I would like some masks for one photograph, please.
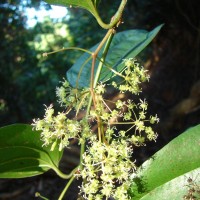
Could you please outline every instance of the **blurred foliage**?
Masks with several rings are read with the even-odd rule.
[[[47,60],[41,57],[41,54],[46,51],[52,51],[63,47],[63,45],[71,46],[73,41],[70,37],[67,25],[59,23],[55,25],[50,19],[46,19],[43,23],[39,23],[32,29],[26,28],[26,24],[27,16],[24,15],[24,11],[26,7],[34,6],[39,9],[41,1],[7,1],[0,3],[0,26],[1,24],[0,37],[1,42],[0,45],[1,50],[0,57],[0,100],[4,105],[0,112],[0,120],[1,125],[17,122],[30,122],[33,117],[38,117],[42,114],[43,104],[50,104],[51,102],[55,102],[55,98],[54,91],[56,86],[68,67],[71,65],[66,55],[59,55],[53,56]],[[63,62],[60,62],[60,57],[62,57]]]
[[[6,1],[0,4],[0,23],[1,27],[0,36],[1,43],[0,44],[1,51],[0,58],[0,97],[1,101],[5,103],[6,108],[6,112],[1,115],[2,122],[6,123],[6,121],[13,122],[19,120],[25,120],[28,114],[27,111],[27,105],[26,101],[28,101],[30,96],[34,97],[34,91],[35,89],[31,92],[32,94],[27,95],[28,90],[30,89],[25,86],[31,85],[29,81],[27,85],[27,80],[31,78],[33,73],[35,73],[35,69],[32,68],[29,72],[31,62],[34,66],[37,62],[37,59],[35,58],[34,53],[27,44],[28,38],[27,30],[24,27],[26,19],[21,12],[16,6],[18,2],[10,1],[10,4],[5,4],[8,2]],[[25,79],[23,83],[18,80],[23,77]],[[29,108],[33,110],[35,108]]]

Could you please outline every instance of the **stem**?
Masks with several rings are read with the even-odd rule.
[[[100,60],[96,73],[93,85],[94,89],[95,88],[99,80],[102,68],[106,58],[108,51],[109,48],[114,35],[114,31],[115,32],[113,29],[109,29],[113,31],[110,33],[105,46],[103,51],[102,58]],[[106,143],[104,135],[105,134],[101,131],[103,130],[103,126],[100,118],[98,116],[97,120],[98,124],[98,130],[99,138],[100,142],[102,137],[103,142]]]
[[[99,79],[102,68],[105,61],[106,55],[107,57],[108,50],[109,48],[114,35],[114,30],[112,30],[111,34],[110,34],[106,44],[103,51],[102,58],[100,60],[99,66],[98,66],[94,81],[94,88],[95,88]]]
[[[44,200],[49,200],[49,199],[43,196],[38,192],[36,192],[35,195],[35,197],[39,197]]]
[[[133,122],[112,122],[108,124],[112,125],[123,125],[136,124]]]
[[[80,77],[85,65],[92,59],[92,56],[90,56],[82,65],[79,71],[78,76],[76,82],[76,88],[78,88],[78,84]]]
[[[97,11],[96,11],[94,16],[95,16],[97,21],[102,28],[106,29],[110,29],[112,28],[120,22],[122,15],[124,9],[127,2],[127,0],[122,0],[120,5],[117,11],[113,17],[110,23],[108,24],[104,23],[99,15]]]
[[[43,55],[44,57],[49,55],[52,54],[64,51],[69,50],[77,50],[85,52],[92,55],[92,52],[89,51],[81,48],[75,47],[69,47],[67,48],[63,48],[52,52],[46,53],[47,52],[43,53]]]
[[[76,176],[72,176],[66,185],[59,197],[58,200],[62,200],[66,192],[73,181],[75,177]]]
[[[79,166],[79,165],[71,171],[70,174],[65,174],[63,173],[57,168],[56,167],[54,168],[53,169],[59,177],[63,178],[64,179],[68,179],[72,177],[73,177],[74,173],[78,170]]]
[[[90,110],[92,103],[93,100],[95,106],[95,97],[93,89],[94,89],[94,85],[96,88],[97,81],[95,76],[95,80],[96,80],[94,83],[94,75],[95,63],[98,53],[102,47],[103,45],[112,33],[113,31],[113,29],[110,29],[105,36],[95,51],[92,55],[93,60],[92,61],[91,76],[90,84],[91,96],[89,100],[87,110],[87,114],[85,115],[89,115]],[[98,78],[100,74],[99,66],[97,70],[97,71],[99,75],[98,74]],[[103,54],[104,56],[104,51]]]
[[[111,41],[113,37],[114,33],[113,29],[110,29],[105,36],[95,51],[92,55],[93,61],[92,60],[91,78],[90,88],[91,90],[91,95],[88,104],[86,114],[86,118],[87,118],[90,112],[91,107],[92,105],[92,101],[93,101],[95,105],[95,95],[93,90],[97,83],[100,76],[100,73],[108,51]],[[98,54],[103,45],[107,40],[102,56],[103,57],[99,60],[101,61],[98,66],[95,78],[94,80],[94,75],[95,61]],[[81,145],[80,164],[80,169],[82,169],[82,163],[83,159],[82,156],[85,151],[85,141],[82,141]]]
[[[124,76],[120,73],[113,69],[114,67],[114,65],[112,69],[110,66],[106,65],[105,65],[108,69],[114,73],[115,74],[111,77],[117,76],[121,77],[125,79],[125,76]],[[115,64],[115,66],[116,66],[116,65]]]
[[[104,44],[110,36],[112,34],[113,30],[114,29],[110,29],[106,34],[102,41],[101,41],[99,45],[95,51],[92,55],[93,60],[92,61],[91,76],[90,84],[91,94],[93,101],[95,107],[95,101],[94,86],[94,74],[95,66],[96,58],[99,52],[103,46]]]
[[[81,171],[83,167],[82,162],[83,164],[83,156],[82,155],[84,154],[85,150],[85,139],[81,144],[80,157],[80,169]]]
[[[96,100],[95,96],[94,89],[96,86],[100,76],[101,70],[107,54],[111,41],[113,37],[114,31],[114,29],[110,29],[105,36],[95,51],[92,55],[93,61],[92,59],[91,77],[90,84],[91,96],[89,100],[89,104],[88,106],[87,113],[89,113],[91,106],[93,100],[94,107],[96,108]],[[102,57],[100,60],[99,67],[98,65],[97,71],[95,77],[94,76],[95,64],[97,56],[99,52],[103,46],[106,41],[107,41],[103,52]],[[97,115],[98,130],[98,134],[100,142],[101,141],[101,136],[104,142],[104,140],[103,133],[101,133],[102,127],[101,120]]]

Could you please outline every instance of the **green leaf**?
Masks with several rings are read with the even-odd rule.
[[[91,13],[97,18],[98,18],[98,14],[96,8],[96,7],[98,4],[99,0],[45,0],[47,3],[55,5],[66,6],[64,7],[73,6],[77,6],[87,10]]]
[[[160,25],[150,32],[143,30],[130,30],[117,33],[114,37],[109,49],[106,59],[106,63],[112,68],[119,72],[124,69],[124,64],[122,64],[123,59],[128,58],[133,58],[137,56],[153,39],[159,31],[163,25]],[[85,61],[91,56],[86,53],[84,53],[77,61],[67,72],[67,78],[70,83],[73,87],[76,87],[77,78],[79,79],[78,83],[78,87],[89,87],[90,83],[90,74],[92,62],[91,60],[84,66]],[[100,81],[104,82],[112,78],[114,74],[104,64],[100,77]],[[89,50],[93,52],[98,47],[98,43]],[[102,49],[98,54],[99,59],[102,55]],[[95,68],[95,73],[99,63],[97,60]]]
[[[169,186],[163,185],[168,183],[170,185],[171,185],[170,181],[191,171],[197,169],[199,170],[200,164],[200,125],[196,126],[196,127],[189,129],[176,138],[155,154],[154,156],[144,163],[142,165],[138,171],[137,176],[132,180],[134,181],[130,189],[130,192],[133,199],[140,199],[145,195],[151,195],[153,191],[159,190]],[[156,198],[153,200],[157,200],[160,198]],[[174,199],[173,197],[168,199]],[[163,186],[159,189],[157,188]]]
[[[0,178],[20,178],[33,176],[41,174],[49,170],[49,169],[53,169],[56,171],[63,152],[59,152],[56,147],[54,151],[50,151],[50,147],[43,147],[43,143],[40,139],[40,132],[31,130],[33,127],[29,125],[20,124],[16,124],[0,128]]]
[[[200,194],[195,190],[200,190],[200,168],[196,168],[198,169],[193,170],[178,177],[156,188],[141,198],[141,200],[183,200],[185,195],[191,195],[189,190],[190,190],[194,189],[195,191],[193,195],[197,198],[192,198],[195,199],[200,199]]]

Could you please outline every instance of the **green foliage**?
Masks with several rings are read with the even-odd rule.
[[[17,1],[12,1],[12,3],[3,5],[0,2],[0,24],[2,28],[0,31],[0,41],[1,39],[0,47],[2,50],[0,56],[0,104],[4,106],[5,110],[0,110],[0,124],[4,125],[12,123],[30,123],[33,117],[38,116],[36,117],[42,116],[42,109],[44,103],[48,104],[57,101],[53,92],[65,72],[67,68],[69,68],[76,57],[72,54],[61,53],[47,59],[42,58],[42,54],[45,51],[51,51],[63,48],[63,46],[74,46],[74,41],[71,32],[73,28],[68,29],[66,22],[62,22],[56,23],[49,18],[45,18],[43,23],[39,23],[33,28],[27,28],[26,24],[25,7],[23,6],[39,6],[39,1],[35,2],[32,5],[29,1],[23,4]],[[60,56],[62,56],[62,62],[60,62]]]
[[[158,200],[162,199],[163,200],[167,200],[171,199],[176,200],[184,199],[188,200],[193,199],[200,199],[200,184],[199,186],[200,180],[200,175],[199,177],[200,168],[198,168],[175,178],[156,188],[150,192],[149,191],[146,195],[138,199],[144,200]],[[137,199],[138,198],[133,197],[133,199]]]
[[[199,146],[200,134],[200,124],[197,127],[191,128],[176,138],[155,154],[154,156],[144,163],[141,166],[133,180],[133,182],[130,190],[132,198],[137,200],[138,199],[146,200],[153,199],[155,200],[160,199],[162,193],[164,199],[181,199],[180,197],[187,193],[188,188],[187,185],[188,185],[187,181],[189,177],[193,179],[197,178],[195,181],[199,182],[200,178],[199,174],[200,170],[200,150]]]
[[[9,6],[0,6],[0,25],[2,28],[0,31],[0,41],[1,39],[0,47],[1,51],[0,58],[0,92],[1,90],[0,101],[4,101],[8,112],[0,112],[1,123],[11,118],[10,123],[15,122],[17,118],[23,121],[23,117],[28,118],[26,110],[27,110],[28,105],[26,105],[25,100],[29,101],[28,100],[30,96],[19,100],[19,95],[26,96],[23,94],[26,94],[28,89],[23,86],[27,84],[27,79],[30,79],[32,74],[35,72],[35,68],[29,71],[27,70],[29,63],[36,64],[37,59],[34,57],[31,50],[27,44],[27,40],[29,39],[28,34],[24,26],[24,21],[25,19],[19,10],[15,7],[14,2]],[[23,82],[18,83],[22,76],[24,77]],[[24,117],[23,115],[19,113],[24,113]],[[31,109],[32,105],[28,108]],[[12,102],[15,101],[15,103]]]
[[[115,76],[112,70],[119,72],[123,70],[124,65],[122,63],[122,59],[132,58],[136,57],[153,39],[160,30],[162,26],[162,24],[150,32],[143,30],[130,30],[118,33],[114,37],[109,49],[106,59],[106,61],[103,66],[99,80],[100,81],[104,82]],[[91,57],[88,53],[84,53],[67,72],[67,78],[72,86],[76,87],[78,80],[78,87],[89,87],[90,81],[90,75],[92,60],[91,62]],[[99,44],[97,44],[90,49],[91,53],[96,49]],[[103,57],[102,56],[103,50],[99,51],[99,58]],[[95,67],[95,74],[98,66],[99,61],[97,61]],[[79,78],[77,81],[77,77]]]
[[[98,5],[98,1],[94,0],[83,0],[85,1],[79,0],[45,0],[47,3],[57,5],[66,6],[70,7],[68,6],[76,6],[81,7],[87,10],[93,14],[94,16],[98,17],[96,7]]]
[[[41,174],[51,169],[57,171],[57,168],[62,155],[62,151],[58,151],[58,147],[55,147],[54,151],[50,151],[50,147],[43,147],[43,143],[40,139],[40,132],[36,131],[32,131],[33,127],[29,125],[20,124],[12,125],[0,128],[0,178],[21,178],[33,176]]]

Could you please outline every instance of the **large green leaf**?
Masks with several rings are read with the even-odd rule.
[[[158,191],[171,185],[170,181],[189,172],[193,170],[198,169],[199,173],[200,173],[199,169],[200,165],[200,125],[196,126],[196,127],[189,129],[185,132],[176,138],[159,151],[150,159],[144,163],[143,163],[138,172],[137,177],[133,178],[133,183],[130,190],[131,195],[134,200],[141,199],[144,195],[148,196],[158,190]],[[157,200],[160,198],[156,198],[153,200]],[[174,199],[173,197],[168,199]],[[145,198],[145,200],[149,198]]]
[[[54,151],[50,151],[50,147],[44,147],[42,142],[40,139],[40,132],[31,130],[33,127],[29,125],[20,124],[16,124],[0,128],[0,178],[20,178],[34,176],[45,172],[50,169],[57,169],[60,160],[63,152],[59,152],[56,147]]]
[[[182,175],[156,188],[141,198],[141,200],[183,200],[185,196],[191,197],[192,194],[189,192],[192,190],[194,190],[193,196],[197,197],[192,199],[200,199],[200,193],[197,192],[197,190],[200,191],[200,168],[198,168]],[[184,199],[188,199],[190,198],[186,198]]]
[[[139,54],[153,39],[159,31],[161,29],[162,25],[160,25],[150,32],[148,32],[144,30],[131,30],[125,31],[118,33],[115,35],[111,44],[107,55],[106,62],[112,68],[119,72],[120,71],[124,68],[124,64],[122,64],[123,59],[128,58],[133,58]],[[79,87],[89,87],[90,83],[90,74],[92,62],[91,59],[85,66],[84,64],[86,60],[91,56],[86,53],[84,53],[77,61],[67,72],[67,78],[70,83],[73,87],[76,87],[77,78],[79,79],[78,84]],[[104,65],[100,76],[100,81],[104,82],[105,81],[109,80],[113,75],[109,68]],[[97,44],[89,50],[93,52],[96,48],[97,48],[98,44]],[[95,68],[95,72],[96,72],[99,62],[97,60]],[[97,56],[101,57],[102,53],[102,49]]]
[[[95,17],[99,17],[98,16],[96,8],[97,4],[98,6],[99,0],[45,0],[47,3],[56,5],[65,6],[65,7],[70,6],[77,6],[85,9],[92,13]]]

